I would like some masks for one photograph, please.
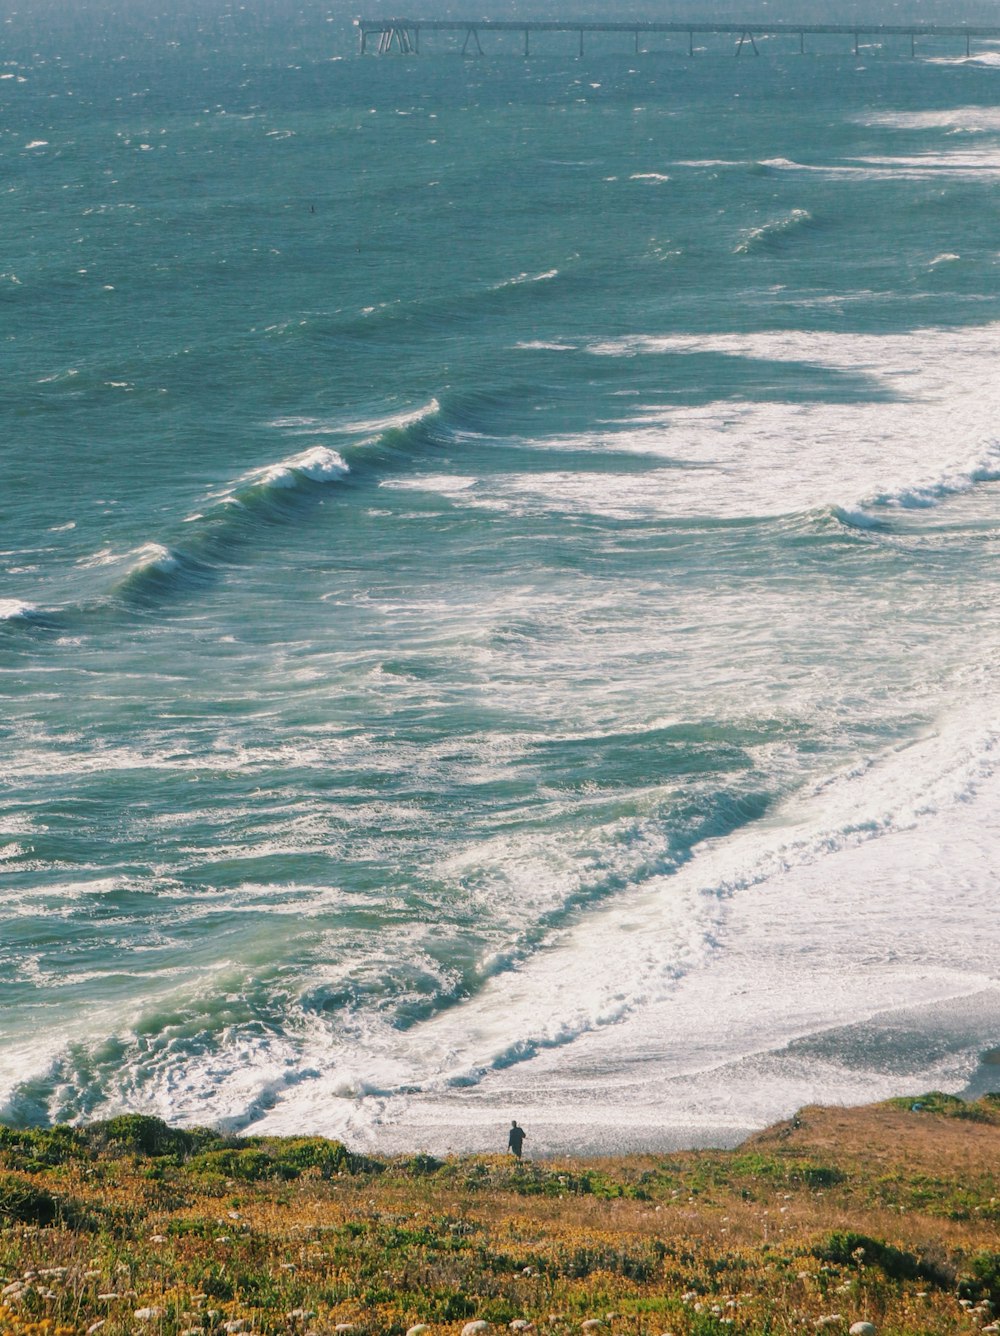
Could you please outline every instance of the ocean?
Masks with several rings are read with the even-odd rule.
[[[452,39],[427,37],[419,56],[359,57],[349,14],[228,7],[109,15],[93,8],[8,14],[0,76],[0,466],[0,1118],[33,1125],[134,1111],[254,1133],[321,1133],[380,1150],[502,1150],[511,1116],[526,1125],[530,1153],[728,1143],[808,1102],[858,1102],[933,1088],[980,1092],[998,1083],[997,822],[1000,785],[1000,50],[988,43],[869,41],[776,38],[735,59],[732,38],[657,39],[636,56],[629,36],[544,36],[523,60],[516,35],[462,60]]]

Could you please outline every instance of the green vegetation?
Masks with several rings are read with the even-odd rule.
[[[278,1336],[324,1336],[349,1327],[359,1336],[401,1336],[416,1323],[455,1336],[469,1320],[483,1320],[497,1331],[522,1321],[561,1336],[592,1320],[623,1336],[799,1336],[804,1331],[842,1331],[861,1319],[875,1324],[880,1336],[933,1336],[992,1327],[992,1304],[1000,1304],[996,1165],[1000,1148],[1000,1100],[993,1096],[971,1105],[933,1094],[857,1110],[808,1109],[736,1150],[521,1164],[506,1156],[369,1158],[322,1138],[231,1138],[206,1129],[179,1130],[144,1115],[121,1117],[79,1128],[0,1129],[0,1331],[5,1336]]]

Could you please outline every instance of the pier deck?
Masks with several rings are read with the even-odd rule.
[[[728,35],[735,38],[737,56],[747,47],[758,55],[757,37],[797,36],[801,53],[805,51],[805,38],[810,35],[842,35],[852,39],[854,53],[858,54],[862,39],[909,38],[910,54],[915,56],[918,38],[958,39],[964,41],[966,57],[972,54],[972,40],[1000,42],[1000,26],[909,24],[806,24],[782,22],[725,23],[692,20],[676,22],[647,21],[519,20],[426,20],[407,18],[376,19],[356,18],[353,23],[358,32],[360,53],[365,55],[372,46],[379,55],[395,50],[403,54],[419,53],[422,33],[443,33],[462,38],[462,55],[483,55],[480,34],[513,33],[522,35],[524,56],[531,55],[531,36],[546,33],[568,33],[578,35],[579,55],[583,54],[586,35],[605,33],[629,34],[633,37],[635,54],[642,52],[642,40],[658,34],[686,36],[688,55],[695,55],[695,36]]]

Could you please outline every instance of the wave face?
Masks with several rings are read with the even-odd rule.
[[[978,1050],[996,1047],[995,866],[1000,642],[994,565],[1000,522],[1000,269],[984,228],[1000,163],[995,60],[947,52],[782,53],[734,62],[727,46],[641,57],[610,47],[454,60],[353,59],[349,35],[276,20],[220,30],[181,7],[148,33],[131,20],[113,35],[12,21],[0,212],[6,244],[0,299],[15,335],[5,345],[0,840],[0,1118],[33,1123],[143,1109],[180,1122],[335,1134],[383,1148],[489,1148],[515,1111],[541,1150],[727,1141],[804,1103],[974,1082]]]

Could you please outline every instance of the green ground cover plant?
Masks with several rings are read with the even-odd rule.
[[[373,1158],[319,1137],[234,1139],[206,1129],[175,1129],[149,1116],[124,1116],[83,1127],[0,1128],[0,1331],[6,1336],[326,1336],[335,1333],[402,1336],[416,1326],[455,1336],[471,1321],[488,1323],[486,1331],[603,1332],[632,1336],[780,1336],[872,1323],[880,1336],[940,1336],[950,1332],[997,1331],[992,1306],[1000,1303],[1000,1099],[989,1097],[971,1104],[934,1093],[860,1109],[805,1108],[793,1119],[752,1138],[737,1150],[520,1163],[507,1156]]]

